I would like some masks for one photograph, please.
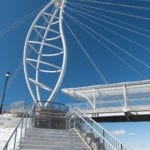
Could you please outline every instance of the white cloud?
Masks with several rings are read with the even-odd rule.
[[[136,135],[132,132],[129,132],[128,134],[129,136],[133,136]]]
[[[127,132],[125,131],[127,130],[121,129],[117,130],[112,130],[111,133],[116,136],[119,135],[123,135]]]
[[[135,143],[134,142],[134,146],[138,148],[143,148],[144,146],[144,144],[139,142]]]

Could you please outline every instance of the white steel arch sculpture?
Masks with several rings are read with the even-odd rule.
[[[64,75],[66,66],[66,62],[67,52],[65,40],[63,32],[63,22],[62,24],[64,6],[65,4],[65,0],[51,0],[48,4],[37,16],[33,22],[28,32],[24,48],[24,54],[23,58],[24,68],[25,77],[28,88],[33,99],[37,104],[37,102],[42,106],[47,106],[48,102],[52,101],[60,86],[62,82]],[[44,101],[44,104],[41,102]]]

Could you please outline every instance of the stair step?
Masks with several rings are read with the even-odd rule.
[[[78,137],[74,137],[74,138],[68,136],[68,138],[63,138],[56,137],[52,137],[46,138],[48,137],[41,137],[43,138],[39,137],[26,137],[22,138],[21,142],[22,141],[52,141],[53,142],[58,141],[62,141],[62,138],[65,143],[66,142],[70,142],[74,141],[77,142],[82,140]]]
[[[36,149],[38,148],[22,148],[19,150],[70,150],[70,148],[60,148],[56,147],[58,148],[43,148],[45,149],[41,148]],[[71,150],[90,150],[87,148],[71,148]]]
[[[29,132],[30,131],[26,132],[26,135],[40,135],[38,134],[45,135],[57,135],[61,136],[62,134],[62,136],[67,135],[76,135],[76,133],[69,133],[65,132],[67,133],[63,132],[65,133],[59,132],[61,133],[55,132],[46,132],[48,133],[44,132],[31,132],[33,131]]]
[[[60,132],[64,133],[68,130],[64,130],[58,129],[60,130],[56,129],[51,129],[37,128],[29,128],[31,129],[27,129],[27,131],[35,131],[38,132],[38,131],[42,132],[40,131],[45,132],[59,132],[60,134]]]
[[[86,148],[82,148],[76,147],[78,148],[73,148],[69,149],[71,148],[65,148],[67,147],[63,148],[58,147],[60,148],[56,147],[57,148],[52,147],[54,148],[43,148],[45,149],[41,148],[20,148],[20,150],[89,150],[89,149],[85,147]],[[102,150],[104,149],[99,149]]]
[[[80,145],[78,145],[70,143],[70,145],[33,145],[25,144],[21,145],[21,149],[29,149],[27,148],[34,149],[42,149],[43,150],[48,149],[50,150],[53,149],[51,150],[58,149],[56,150],[60,149],[64,150],[62,149],[67,150],[76,150],[74,149],[78,150],[83,149],[81,150],[86,149],[87,149],[86,146]]]
[[[76,139],[80,138],[76,135],[72,136],[73,135],[68,136],[70,135],[43,135],[37,134],[39,135],[34,135],[30,134],[32,135],[26,135],[27,138],[41,138],[42,139],[43,137],[44,141],[46,139],[67,139],[65,138],[72,139]]]
[[[62,140],[48,141],[49,140],[45,141],[41,141],[43,140],[39,141],[41,140],[37,141],[31,140],[33,141],[29,140],[25,140],[21,141],[21,144],[31,144],[36,145],[41,144],[42,145],[46,145],[57,144],[55,145],[59,144],[64,145],[65,144],[66,145],[72,143],[73,144],[80,145],[78,144],[82,145],[83,144],[81,140],[76,141],[66,140],[67,139],[64,140],[60,139]]]
[[[43,148],[45,149],[41,148],[20,148],[20,150],[89,150],[89,149],[85,147],[86,148],[75,148],[77,147],[71,148],[65,148],[67,147],[63,148],[57,147],[53,147],[51,148]]]
[[[48,129],[35,128],[31,128],[26,130],[26,136],[21,138],[21,146],[20,150],[56,150],[88,150],[87,146],[86,146],[75,132],[69,132],[66,130]]]
[[[40,133],[48,135],[49,134],[55,134],[53,133],[61,135],[62,133],[62,135],[65,134],[63,135],[72,134],[77,134],[72,132],[73,133],[71,133],[66,130],[56,131],[58,130],[48,130],[50,129],[44,130],[46,129],[42,130],[44,129],[40,130],[42,129],[34,130],[28,130],[27,128],[26,133],[27,134],[32,134],[30,133],[35,134],[42,134]]]

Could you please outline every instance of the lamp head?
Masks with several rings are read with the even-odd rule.
[[[6,74],[6,78],[9,78],[10,74],[8,71]]]

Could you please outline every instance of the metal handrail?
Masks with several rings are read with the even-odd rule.
[[[68,111],[68,107],[64,104],[63,104],[56,102],[50,102],[49,104],[49,108],[48,106],[46,107],[40,107],[40,105],[38,105],[38,101],[37,103],[35,103],[28,108],[23,114],[21,119],[13,131],[3,148],[3,150],[8,150],[11,145],[11,149],[15,150],[17,149],[17,145],[18,143],[20,148],[21,142],[21,138],[25,136],[26,134],[26,129],[32,127],[33,127],[35,122],[33,122],[35,118],[35,114],[38,109],[43,109],[48,108],[52,110],[55,110],[66,113]],[[39,101],[42,103],[45,103],[43,102]],[[20,132],[19,130],[20,127]],[[16,140],[18,139],[19,141]]]
[[[32,120],[31,116],[29,116],[34,108],[34,104],[28,108],[24,113],[21,118],[21,119],[13,131],[5,145],[4,144],[3,150],[9,150],[11,145],[11,149],[16,150],[17,146],[17,137],[19,137],[19,140],[24,136],[26,132],[26,128],[28,127],[28,128],[32,126]],[[18,135],[19,126],[20,128],[20,132]],[[19,142],[19,146],[20,148],[20,144]],[[28,120],[29,119],[31,120]]]
[[[99,139],[99,144],[101,144],[101,149],[108,150],[106,149],[113,150],[132,150],[128,146],[123,143],[116,138],[99,124],[89,117],[83,112],[78,108],[77,107],[73,109],[68,113],[67,113],[66,117],[67,121],[67,127],[70,131],[70,129],[75,129],[87,143],[91,148],[92,149],[97,149],[90,143],[95,143],[96,145],[95,139]],[[89,136],[90,142],[86,140],[87,136],[88,134]]]

